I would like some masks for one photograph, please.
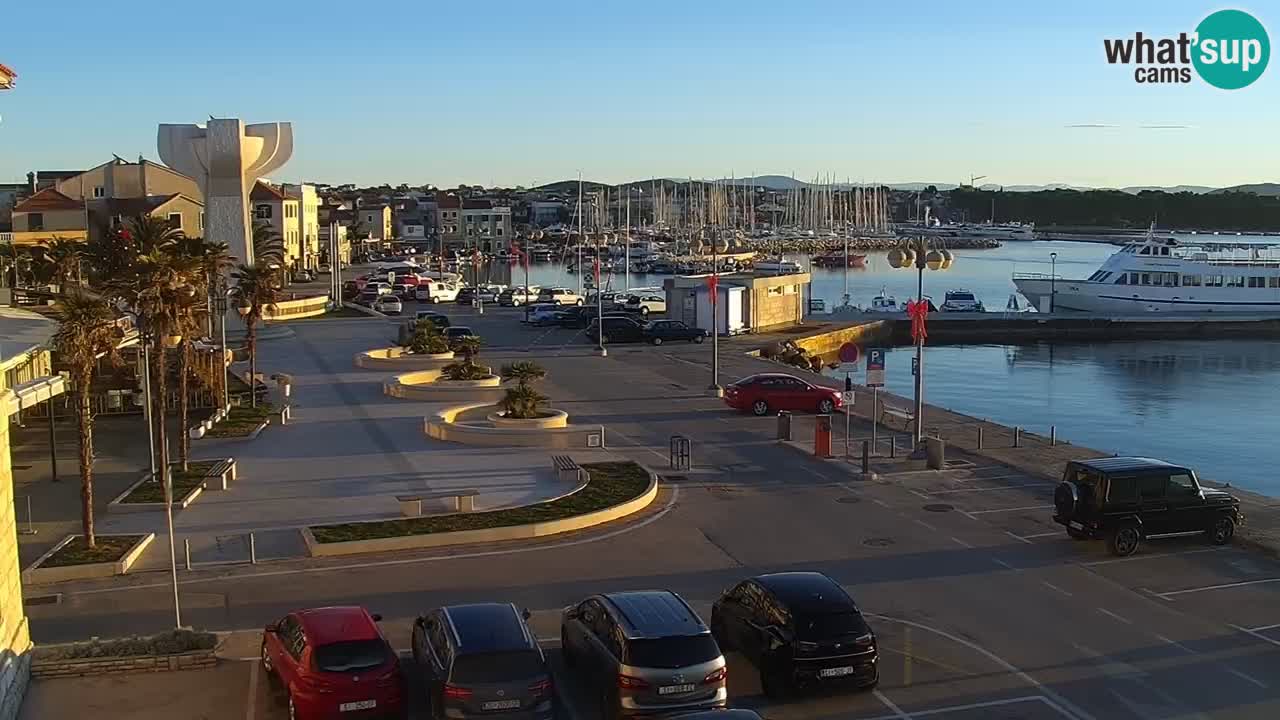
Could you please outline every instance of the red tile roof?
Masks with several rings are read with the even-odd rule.
[[[13,212],[39,212],[65,210],[80,210],[84,208],[84,203],[73,199],[51,188],[47,188],[36,193],[18,204],[13,208]]]
[[[270,184],[258,180],[255,184],[250,196],[251,200],[283,200],[287,198],[284,193]]]
[[[461,205],[460,200],[457,195],[437,194],[437,207],[443,209],[458,209]]]

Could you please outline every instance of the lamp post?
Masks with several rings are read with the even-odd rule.
[[[228,364],[226,356],[227,350],[226,330],[227,316],[227,310],[231,295],[236,292],[236,287],[229,287],[219,298],[218,306],[221,319],[221,336],[220,351],[222,355],[221,361],[223,381],[222,385],[223,391],[222,405],[224,412],[228,410],[230,405],[229,396],[229,385]]]
[[[718,262],[719,246],[721,242],[720,234],[718,229],[713,229],[711,238],[712,260],[712,272],[709,279],[710,303],[712,311],[712,382],[708,389],[708,395],[715,397],[723,397],[724,391],[719,381],[718,329],[719,325],[718,304],[718,281],[719,269]]]
[[[597,349],[600,357],[607,357],[607,350],[604,345],[603,320],[603,296],[601,284],[601,240],[604,233],[596,231],[594,270],[594,286],[597,303],[597,338],[598,344]]]
[[[1051,314],[1055,311],[1056,299],[1056,262],[1057,252],[1050,252],[1051,262],[1051,279],[1050,314]]]
[[[914,398],[914,443],[918,448],[923,436],[924,383],[923,350],[925,336],[925,319],[929,310],[923,292],[923,278],[925,269],[934,270],[945,270],[950,268],[955,259],[950,251],[943,249],[930,249],[930,239],[923,236],[908,239],[903,246],[889,252],[889,264],[895,268],[915,268],[917,272],[917,297],[913,307],[909,309],[915,346]]]

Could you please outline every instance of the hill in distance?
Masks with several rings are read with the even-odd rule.
[[[1013,185],[983,184],[978,188],[985,191],[1032,192],[1067,189],[1080,191],[1099,190],[1119,190],[1133,195],[1141,192],[1198,193],[1248,192],[1266,196],[1280,196],[1280,183],[1269,183],[1265,182],[1220,188],[1198,185],[1152,186],[1128,186],[1120,188],[1099,188],[1061,183],[1052,183],[1040,185]],[[772,174],[741,178],[723,178],[716,182],[741,185],[753,185],[775,191],[784,191],[811,186],[811,183],[788,176]],[[940,191],[950,191],[960,186],[955,183],[933,182],[905,182],[881,184],[895,190],[917,192],[922,191],[931,186]],[[536,189],[552,192],[576,192],[579,182],[575,179],[555,182],[540,186]],[[583,180],[583,190],[589,192],[605,188],[617,188],[621,186]],[[648,189],[655,180],[647,179],[631,181],[623,184]],[[664,178],[655,181],[667,184],[681,184],[689,182],[688,178]],[[834,183],[834,188],[843,189],[850,187],[849,183]],[[869,181],[866,185],[876,184]]]
[[[1265,183],[1246,184],[1228,187],[1210,191],[1213,194],[1219,194],[1229,192],[1240,192],[1253,193],[1262,196],[1280,196],[1280,183]]]

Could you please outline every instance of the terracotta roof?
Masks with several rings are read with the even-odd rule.
[[[271,185],[263,182],[259,179],[251,193],[250,200],[263,200],[267,201],[274,200],[285,200],[286,196],[283,192]]]
[[[492,202],[488,200],[466,200],[463,205],[464,209],[481,210],[487,210],[493,208]]]
[[[83,209],[85,203],[73,199],[51,188],[47,188],[36,193],[25,200],[15,205],[13,212],[36,212]]]
[[[439,194],[436,201],[438,208],[445,209],[458,209],[460,206],[460,199],[455,195]]]
[[[115,198],[106,200],[105,205],[110,214],[130,217],[150,213],[159,207],[180,196],[180,192],[168,195],[156,195],[137,198]]]

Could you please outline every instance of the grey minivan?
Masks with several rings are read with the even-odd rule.
[[[432,718],[497,718],[501,720],[552,720],[555,712],[554,690],[551,674],[544,655],[526,623],[526,615],[509,603],[481,603],[443,607],[416,619],[412,634],[412,653],[425,684]]]
[[[670,591],[633,591],[595,595],[563,611],[561,637],[565,665],[579,668],[599,698],[601,716],[607,719],[726,707],[727,699],[725,658],[705,623],[679,595]]]

